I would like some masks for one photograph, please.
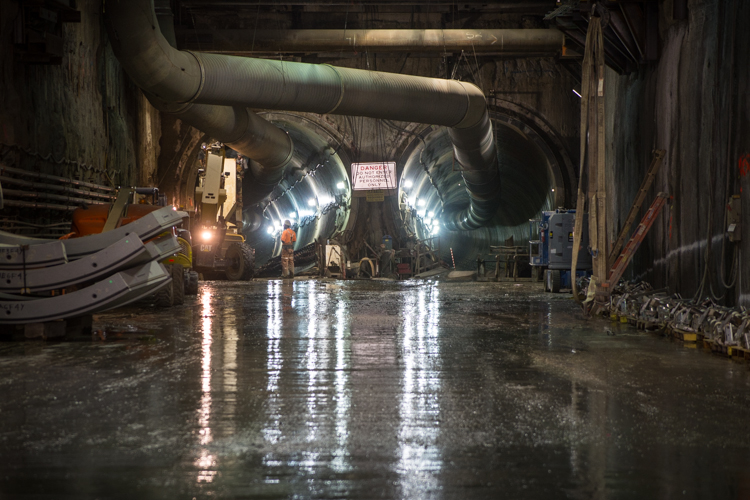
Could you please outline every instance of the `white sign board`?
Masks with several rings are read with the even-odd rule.
[[[351,163],[351,173],[353,190],[375,190],[396,189],[396,162],[373,162],[371,163]]]

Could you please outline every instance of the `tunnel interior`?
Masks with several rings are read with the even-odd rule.
[[[502,183],[502,203],[490,224],[477,230],[457,231],[447,229],[443,223],[445,214],[461,210],[469,205],[469,196],[464,186],[460,165],[455,160],[451,143],[446,127],[427,127],[411,137],[397,162],[400,172],[397,195],[400,208],[400,222],[421,240],[432,238],[431,245],[445,262],[455,262],[456,269],[473,269],[478,255],[487,256],[490,246],[524,246],[528,244],[530,219],[538,218],[541,212],[555,208],[558,171],[554,171],[557,166],[529,133],[498,117],[493,123]],[[295,251],[317,241],[322,242],[335,238],[347,228],[352,206],[352,189],[348,165],[351,154],[344,145],[313,120],[302,120],[299,115],[288,113],[268,113],[265,117],[289,134],[295,145],[294,155],[281,180],[271,193],[259,199],[258,192],[262,192],[252,175],[246,175],[243,182],[244,224],[243,234],[256,253],[256,265],[261,266],[282,252],[279,237],[284,219],[289,219],[298,235]]]
[[[444,216],[469,206],[469,196],[464,186],[460,165],[456,162],[446,127],[424,126],[421,132],[410,136],[398,160],[399,180],[397,193],[400,223],[420,240],[432,239],[429,244],[439,252],[440,259],[460,269],[473,269],[478,255],[487,256],[490,246],[527,246],[529,238],[529,220],[539,217],[541,212],[555,208],[559,198],[561,172],[554,159],[540,145],[540,138],[495,114],[493,124],[502,184],[502,202],[490,224],[477,230],[457,231],[446,229]],[[279,237],[283,221],[288,218],[299,236],[294,248],[298,250],[316,241],[334,239],[346,229],[350,218],[353,195],[349,172],[350,148],[318,123],[291,113],[269,113],[264,117],[288,133],[295,145],[294,156],[281,181],[271,193],[259,199],[257,184],[252,175],[246,175],[243,182],[244,224],[243,234],[256,252],[256,265],[261,266],[281,253]]]
[[[750,57],[750,0],[508,0],[504,1],[294,0],[1,0],[0,19],[0,375],[3,379],[0,499],[87,498],[619,498],[749,498],[750,342]],[[491,246],[529,247],[530,220],[560,207],[577,211],[544,227],[540,255],[502,255],[495,277]],[[352,163],[393,163],[387,183],[361,189]],[[280,228],[288,218],[297,232],[292,276],[280,261]],[[312,263],[329,240],[352,262],[351,272]],[[74,238],[82,211],[102,233]],[[440,262],[434,264],[417,242],[433,238]],[[560,264],[568,248],[579,257]]]
[[[447,132],[444,128],[428,129],[424,135],[414,140],[420,143],[407,151],[402,161],[404,166],[399,184],[399,195],[407,223],[411,223],[420,239],[438,237],[440,242],[433,240],[435,249],[439,246],[441,259],[449,263],[453,258],[457,269],[471,269],[475,264],[478,255],[487,255],[490,246],[526,246],[529,238],[529,219],[537,218],[541,211],[552,209],[555,201],[555,181],[548,159],[535,142],[521,130],[500,120],[493,120],[502,184],[501,206],[488,226],[470,231],[451,231],[446,229],[442,218],[445,214],[467,207],[470,201],[461,174],[461,166],[455,162]]]
[[[351,197],[351,186],[345,165],[346,159],[332,141],[323,137],[320,128],[312,122],[301,123],[292,116],[278,113],[265,116],[274,124],[289,134],[295,145],[294,155],[286,169],[282,180],[267,196],[257,199],[256,181],[252,175],[246,175],[243,180],[244,225],[243,234],[248,242],[255,250],[256,265],[261,266],[281,253],[280,235],[284,220],[289,220],[297,234],[295,250],[301,249],[317,241],[324,241],[334,237],[346,227],[349,216]]]

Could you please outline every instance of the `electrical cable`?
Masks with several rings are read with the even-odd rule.
[[[54,157],[53,153],[49,153],[44,155],[36,151],[31,150],[15,144],[8,144],[0,142],[0,146],[5,148],[18,150],[26,154],[40,159],[58,164],[74,165],[85,170],[92,171],[99,173],[118,175],[122,172],[119,170],[108,170],[88,165],[88,164],[77,161],[64,158],[60,159]]]
[[[731,170],[729,160],[731,156],[731,134],[733,122],[733,105],[734,79],[733,73],[735,53],[736,22],[734,22],[732,27],[731,46],[731,52],[729,58],[729,91],[727,94],[729,102],[728,109],[728,117],[726,149],[726,156],[727,160],[725,190],[725,199],[729,199],[731,187],[730,188]],[[730,284],[726,283],[725,279],[726,235],[722,240],[719,279],[719,283],[727,289],[733,288],[737,280],[737,274],[741,273],[741,269],[736,264],[739,257],[738,246],[735,244],[732,261],[732,268],[730,268]],[[728,210],[724,210],[724,221],[723,228],[727,229]],[[735,13],[733,19],[737,19],[738,12],[737,8],[738,4],[736,0],[733,4]]]

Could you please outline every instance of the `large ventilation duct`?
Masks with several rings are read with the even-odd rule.
[[[257,182],[272,187],[281,180],[285,167],[288,165],[294,151],[292,140],[286,133],[260,117],[247,108],[196,104],[190,103],[184,104],[168,103],[152,95],[146,94],[153,106],[159,110],[176,116],[245,155],[254,159],[252,174]]]
[[[170,46],[160,32],[151,0],[109,0],[104,7],[113,46],[126,71],[144,91],[167,102],[188,103],[361,116],[448,126],[457,162],[463,167],[471,205],[455,213],[445,222],[450,229],[475,229],[489,222],[500,205],[500,179],[497,169],[497,158],[483,92],[474,85],[456,81],[359,70],[355,69],[179,51]]]
[[[198,30],[184,30],[178,34],[179,45],[184,48],[217,53],[250,54],[254,53],[363,51],[408,52],[419,51],[460,52],[464,50],[470,52],[515,55],[553,55],[561,53],[564,43],[564,36],[560,31],[549,29],[498,29],[480,30],[458,29],[349,29],[345,30],[323,29],[286,30],[222,30],[216,31]]]
[[[253,159],[251,173],[254,179],[253,185],[260,194],[251,201],[257,201],[267,194],[282,179],[285,168],[288,164],[294,151],[294,146],[289,136],[279,129],[261,118],[247,108],[186,103],[170,103],[151,94],[144,93],[157,110],[177,116],[183,121],[199,129]],[[172,47],[176,47],[174,36],[174,21],[169,0],[155,0],[155,11],[159,27],[166,40]]]

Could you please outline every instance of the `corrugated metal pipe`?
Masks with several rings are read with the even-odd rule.
[[[398,52],[460,52],[464,50],[470,52],[504,54],[553,55],[561,53],[564,43],[564,36],[562,32],[550,29],[494,29],[482,30],[460,29],[349,29],[345,30],[325,29],[292,29],[288,30],[219,30],[215,31],[199,30],[185,30],[178,33],[179,46],[191,49],[201,47],[210,52],[246,53],[319,52],[363,51]]]
[[[474,85],[457,81],[377,72],[339,67],[179,51],[170,46],[160,32],[151,0],[108,0],[105,5],[105,15],[114,49],[126,71],[145,92],[166,102],[192,104],[187,112],[193,112],[197,104],[212,105],[360,116],[448,126],[456,158],[462,168],[471,203],[469,208],[450,215],[446,222],[448,229],[474,229],[489,223],[499,207],[500,180],[492,128],[482,91]],[[262,161],[249,153],[245,153],[257,161]]]
[[[284,169],[291,159],[294,152],[294,146],[290,138],[286,133],[260,117],[247,108],[187,103],[170,103],[146,92],[145,94],[154,107],[163,112],[177,116],[183,121],[192,125],[249,157],[255,159],[251,173],[257,182],[253,183],[267,188],[264,196],[283,178]],[[155,13],[161,33],[172,47],[176,47],[174,36],[174,20],[169,0],[155,0]]]
[[[269,192],[282,178],[284,169],[293,156],[294,148],[292,141],[285,132],[259,116],[247,108],[189,103],[168,103],[146,92],[150,102],[159,110],[177,116],[181,119],[254,160],[252,173],[258,183],[270,186]]]

